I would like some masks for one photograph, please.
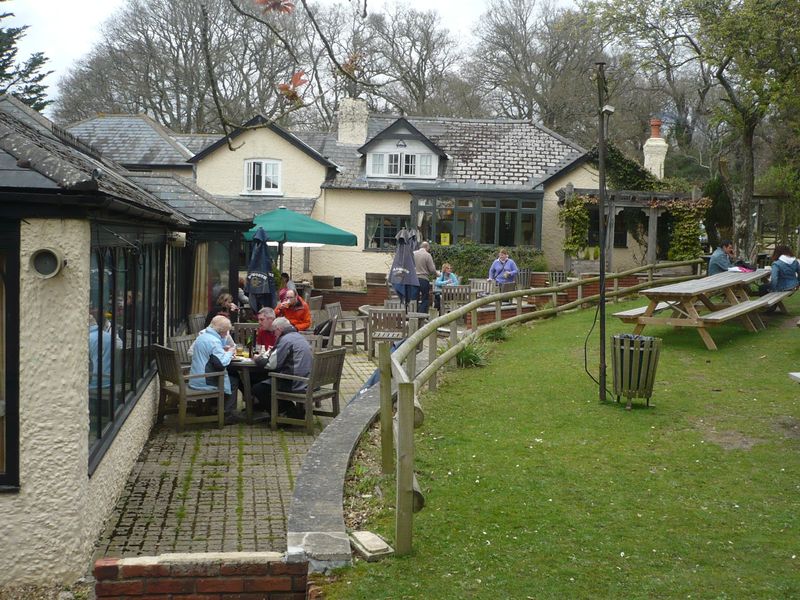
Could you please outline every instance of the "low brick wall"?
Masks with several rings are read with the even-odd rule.
[[[287,562],[283,554],[274,552],[257,553],[222,553],[166,554],[155,557],[142,557],[118,559],[106,558],[96,561],[94,567],[96,599],[138,600],[306,600],[308,561]]]
[[[344,311],[356,311],[359,306],[366,305],[381,306],[388,295],[386,285],[368,285],[366,291],[362,291],[334,289],[314,289],[311,294],[315,296],[319,295],[323,296],[323,304],[340,302]]]

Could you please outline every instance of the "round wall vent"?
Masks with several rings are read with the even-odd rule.
[[[60,253],[56,250],[49,248],[42,248],[33,253],[30,260],[30,264],[36,274],[42,278],[50,278],[59,273],[63,265],[63,260]]]

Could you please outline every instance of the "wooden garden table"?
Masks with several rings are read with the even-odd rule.
[[[760,298],[749,299],[748,286],[767,277],[770,272],[767,268],[751,272],[737,272],[729,271],[706,277],[644,290],[640,293],[648,298],[649,304],[643,309],[636,309],[614,314],[624,321],[636,323],[634,334],[640,334],[647,325],[663,325],[695,328],[709,350],[717,350],[716,345],[708,330],[710,326],[732,319],[738,319],[749,332],[763,329],[764,325],[757,311],[768,304]],[[668,310],[672,313],[668,316],[656,314]],[[722,302],[713,299],[722,295]],[[708,309],[701,315],[698,310]]]

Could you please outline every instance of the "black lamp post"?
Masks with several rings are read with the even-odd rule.
[[[598,198],[600,257],[599,274],[599,324],[600,346],[599,383],[599,401],[606,402],[606,313],[605,281],[606,267],[606,170],[605,166],[606,156],[606,119],[614,112],[614,108],[607,104],[607,88],[604,70],[605,62],[597,62],[598,100],[599,111],[598,116],[598,183],[599,191]]]

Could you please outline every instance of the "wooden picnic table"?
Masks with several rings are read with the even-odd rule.
[[[640,334],[647,325],[660,325],[695,328],[709,350],[717,350],[716,344],[707,329],[711,326],[733,319],[739,320],[748,331],[756,331],[765,327],[757,311],[771,304],[771,299],[760,298],[750,299],[748,289],[750,285],[758,282],[769,275],[770,269],[760,269],[752,272],[737,272],[729,271],[706,277],[643,290],[639,293],[649,300],[647,307],[614,313],[622,321],[636,323],[634,334]],[[671,312],[668,316],[656,314],[667,310]],[[723,298],[715,300],[719,295]]]

